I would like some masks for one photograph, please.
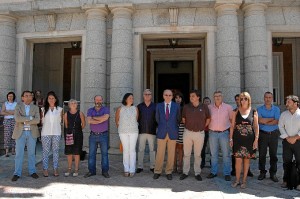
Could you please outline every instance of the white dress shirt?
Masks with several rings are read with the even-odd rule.
[[[280,137],[283,139],[293,136],[298,135],[300,136],[300,109],[298,108],[293,115],[291,112],[287,110],[282,113],[279,120],[279,124],[278,124],[281,135]]]

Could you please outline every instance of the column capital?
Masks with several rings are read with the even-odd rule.
[[[107,14],[108,16],[108,10],[105,4],[98,4],[94,5],[86,5],[82,6],[82,9],[85,10],[86,16],[87,14],[87,19],[104,19],[105,21]]]
[[[218,15],[218,16],[227,15],[237,15],[237,11],[242,3],[242,0],[217,0],[215,6],[215,10],[217,11]]]
[[[15,17],[15,16],[11,14],[12,13],[8,11],[6,12],[1,12],[0,10],[0,22],[8,22],[15,23],[17,21],[17,17]]]
[[[111,12],[114,16],[114,17],[125,18],[131,18],[131,16],[134,10],[133,9],[133,5],[131,3],[125,4],[112,4],[108,5],[109,8]]]
[[[245,13],[245,17],[252,15],[264,15],[265,11],[265,10],[268,6],[266,4],[260,3],[251,3],[249,4],[244,4],[242,7],[242,9]]]

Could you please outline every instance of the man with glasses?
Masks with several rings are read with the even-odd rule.
[[[297,163],[298,171],[300,170],[300,114],[300,109],[298,108],[299,104],[299,97],[294,95],[290,95],[286,97],[286,106],[287,110],[282,113],[279,119],[279,123],[278,124],[281,135],[279,136],[283,139],[282,143],[283,151],[283,164],[284,172],[282,188],[287,188],[287,180],[289,176],[287,176],[289,168],[292,162],[294,156]],[[299,183],[296,189],[300,192],[300,186]]]
[[[163,93],[164,102],[157,104],[156,111],[156,122],[158,123],[157,136],[157,152],[153,179],[157,179],[161,176],[164,160],[165,152],[167,147],[168,152],[168,156],[167,161],[165,172],[168,180],[172,180],[172,175],[174,163],[176,143],[176,141],[178,138],[178,132],[179,128],[178,127],[181,120],[180,107],[178,103],[172,102],[173,94],[171,90],[165,89]]]
[[[38,106],[32,104],[33,97],[30,91],[23,91],[21,98],[22,98],[22,102],[17,105],[15,109],[15,113],[14,115],[16,123],[12,138],[16,140],[16,150],[15,165],[15,169],[12,181],[17,181],[20,177],[22,173],[22,167],[24,156],[24,151],[25,145],[27,146],[28,160],[28,166],[29,174],[32,178],[36,179],[39,177],[36,173],[35,160],[35,150],[37,138],[40,135],[38,129],[37,125],[40,121],[40,115]]]
[[[223,96],[221,91],[215,91],[214,94],[214,104],[209,105],[210,115],[211,113],[211,121],[209,125],[209,141],[211,153],[211,173],[206,178],[213,178],[217,176],[218,170],[218,166],[219,144],[222,152],[223,160],[223,172],[226,181],[231,181],[230,170],[230,165],[231,163],[230,158],[229,135],[230,121],[231,123],[232,115],[233,111],[231,106],[223,102]]]
[[[266,172],[265,168],[267,151],[269,147],[270,163],[270,167],[269,171],[271,180],[278,183],[278,178],[276,177],[278,157],[277,159],[278,138],[279,136],[278,122],[280,117],[280,109],[272,104],[273,102],[273,94],[270,92],[265,92],[264,97],[264,104],[257,109],[258,113],[259,131],[259,139],[258,143],[259,153],[259,165],[260,175],[258,176],[258,180],[263,180],[266,176]]]
[[[157,125],[155,119],[156,106],[152,101],[152,93],[150,89],[146,89],[143,93],[143,97],[144,101],[137,106],[139,113],[138,121],[139,127],[139,136],[138,141],[139,145],[138,156],[138,167],[135,173],[139,173],[143,171],[144,149],[145,151],[146,142],[148,142],[150,159],[150,171],[154,173],[155,159],[155,152],[154,147],[156,135],[156,127]]]

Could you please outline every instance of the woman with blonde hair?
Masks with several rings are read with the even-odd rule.
[[[74,156],[75,162],[75,169],[73,175],[74,177],[78,176],[79,165],[80,159],[80,155],[82,150],[83,142],[83,134],[82,130],[85,126],[86,125],[85,121],[85,117],[83,113],[77,109],[77,101],[73,99],[70,99],[68,103],[69,109],[69,111],[64,114],[64,122],[66,130],[65,131],[65,153],[67,156],[68,165],[68,169],[66,173],[64,174],[67,178],[71,173],[72,169],[72,161]]]
[[[239,96],[240,104],[237,110],[233,113],[232,122],[230,129],[230,145],[233,149],[233,155],[235,156],[236,164],[235,162],[236,172],[236,180],[232,183],[232,187],[236,187],[239,185],[241,185],[241,188],[246,188],[247,173],[248,173],[251,158],[255,158],[255,152],[258,146],[259,131],[258,120],[258,115],[256,110],[251,108],[251,98],[249,92],[242,92]],[[243,179],[242,184],[240,183],[240,179],[241,173],[243,167]]]

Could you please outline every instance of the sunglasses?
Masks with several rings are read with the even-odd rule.
[[[248,101],[248,98],[240,98],[240,101]]]

